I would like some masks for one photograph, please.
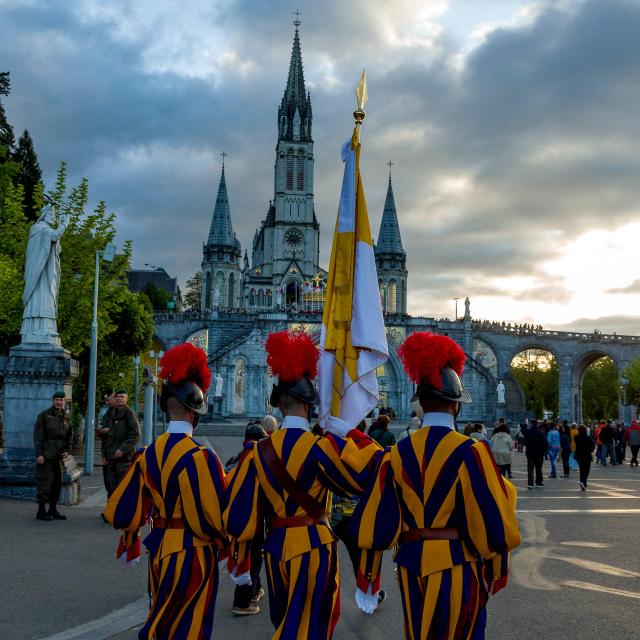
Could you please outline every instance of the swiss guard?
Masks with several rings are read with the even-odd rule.
[[[348,434],[358,442],[333,436],[322,437],[311,434],[308,418],[312,407],[319,402],[312,380],[316,377],[319,352],[310,337],[303,333],[280,332],[269,335],[266,343],[267,363],[279,382],[272,389],[270,404],[280,409],[284,417],[281,428],[258,442],[249,442],[230,482],[228,494],[229,502],[224,515],[225,528],[232,542],[228,566],[232,579],[238,584],[249,584],[250,543],[265,522],[267,530],[264,547],[271,621],[276,629],[272,639],[293,640],[326,640],[331,638],[339,615],[339,583],[337,539],[329,525],[328,512],[332,491],[347,494],[360,494],[375,474],[376,455],[380,452],[379,446],[355,429]],[[348,444],[353,450],[350,457],[358,462],[347,466],[341,456]]]
[[[149,554],[149,583],[151,602],[150,610],[145,624],[138,634],[140,639],[210,638],[213,627],[215,602],[217,590],[219,553],[226,546],[221,514],[226,486],[224,472],[216,454],[193,440],[192,435],[200,416],[207,412],[205,395],[210,383],[210,373],[205,352],[187,342],[167,351],[160,361],[160,376],[164,379],[160,406],[170,419],[167,431],[146,448],[139,451],[126,475],[109,500],[105,512],[105,517],[115,528],[124,530],[117,554],[131,563],[140,556],[139,530],[147,521],[152,529],[144,541]]]
[[[415,396],[424,410],[423,426],[385,453],[374,482],[357,507],[352,523],[369,566],[379,569],[382,551],[398,545],[394,559],[403,606],[405,638],[412,640],[434,638],[451,640],[484,638],[487,598],[505,587],[508,577],[509,552],[521,543],[515,511],[516,489],[500,474],[487,445],[455,432],[455,419],[462,404],[472,402],[460,379],[466,357],[462,349],[450,338],[420,331],[408,337],[398,351],[406,372],[417,386]],[[367,584],[357,584],[362,593],[375,593],[379,587],[379,575],[374,572]]]

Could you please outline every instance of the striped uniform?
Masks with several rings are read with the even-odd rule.
[[[151,608],[145,624],[139,633],[139,638],[202,640],[211,638],[218,581],[218,552],[225,544],[222,521],[223,500],[226,487],[224,471],[215,453],[197,444],[189,435],[181,433],[164,433],[147,448],[139,451],[125,477],[108,501],[105,516],[116,528],[125,530],[118,555],[127,549],[127,558],[135,557],[135,546],[139,544],[139,530],[149,517],[182,521],[184,528],[153,528],[144,541],[149,553],[149,585]]]
[[[339,579],[336,537],[324,524],[269,529],[264,546],[271,619],[276,630],[273,638],[285,640],[325,640],[331,637],[339,616]],[[301,428],[282,428],[270,436],[275,450],[290,476],[317,501],[329,505],[332,491],[343,493],[361,493],[374,474],[380,447],[365,436],[358,443],[331,436],[323,437],[315,436]],[[256,443],[248,443],[245,453],[230,482],[228,506],[224,514],[225,527],[232,541],[232,551],[229,561],[229,571],[235,569],[238,576],[249,569],[249,545],[264,518],[303,516],[305,512],[285,492],[267,467]]]
[[[398,567],[397,575],[403,603],[405,637],[411,640],[484,638],[486,582],[493,594],[505,585],[508,577],[509,551],[521,543],[515,511],[516,490],[500,473],[486,444],[472,440],[446,427],[431,426],[420,429],[385,453],[375,481],[356,509],[352,524],[362,550],[361,565],[364,575],[358,585],[365,592],[370,583],[378,590],[382,550],[399,544],[394,560]],[[459,539],[401,541],[402,532],[426,528],[433,529],[454,528],[459,532]]]

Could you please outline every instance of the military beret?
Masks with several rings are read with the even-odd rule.
[[[52,397],[53,399],[58,398],[65,398],[66,396],[64,391],[58,391],[54,393]]]
[[[116,395],[121,395],[128,394],[128,391],[124,388],[117,388],[115,392]]]

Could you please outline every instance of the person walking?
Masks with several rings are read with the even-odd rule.
[[[205,394],[210,384],[211,375],[204,350],[186,342],[169,349],[160,360],[160,376],[163,380],[160,408],[169,416],[167,431],[137,453],[123,480],[115,489],[105,508],[105,517],[115,528],[123,531],[117,553],[118,557],[134,563],[140,556],[140,529],[148,520],[153,528],[144,541],[149,557],[148,579],[150,608],[146,621],[137,636],[142,640],[169,640],[187,638],[209,639],[212,635],[218,580],[218,564],[220,552],[227,544],[222,522],[226,485],[225,474],[216,453],[193,440],[193,432],[200,418],[207,410]]]
[[[273,434],[278,428],[278,423],[276,419],[273,415],[265,415],[260,421],[260,425],[267,435]]]
[[[535,487],[540,488],[544,487],[542,468],[545,454],[548,446],[546,437],[538,427],[537,420],[533,419],[529,427],[525,429],[523,433],[525,441],[525,450],[527,461],[528,489],[534,489],[534,471],[535,473]]]
[[[563,466],[563,477],[570,477],[570,464],[569,464],[571,452],[571,430],[568,424],[563,424],[560,436],[561,457]]]
[[[511,465],[514,446],[508,427],[504,422],[496,426],[492,439],[492,452],[495,460],[503,476],[512,478]]]
[[[627,430],[625,435],[630,448],[631,454],[630,466],[638,467],[638,453],[640,449],[640,424],[637,419],[632,420],[630,427]]]
[[[384,447],[387,446],[392,446],[396,441],[395,436],[389,429],[390,418],[386,415],[382,415],[378,418],[376,429],[372,427],[369,431],[369,436],[379,444]]]
[[[356,507],[352,526],[358,533],[358,546],[363,549],[360,565],[371,569],[358,584],[357,604],[366,611],[367,598],[375,598],[379,583],[383,550],[399,545],[394,557],[402,600],[405,637],[414,640],[430,638],[481,639],[485,637],[486,605],[489,596],[498,592],[507,584],[510,551],[521,543],[515,511],[516,488],[499,473],[486,443],[476,441],[456,432],[454,426],[461,405],[471,402],[471,397],[460,381],[466,355],[453,340],[445,336],[416,332],[407,338],[398,351],[406,372],[417,386],[416,395],[424,411],[423,427],[385,453],[375,479]]]
[[[587,433],[587,428],[583,425],[578,426],[578,434],[575,438],[575,458],[579,465],[580,473],[580,486],[582,491],[586,490],[592,459],[592,453],[595,449],[595,445],[592,438]]]
[[[63,460],[69,456],[72,448],[73,438],[73,433],[68,416],[65,410],[65,394],[62,390],[53,394],[51,407],[41,412],[36,418],[33,436],[36,466],[36,487],[38,507],[36,519],[44,521],[59,520],[66,520],[66,517],[57,511],[57,504],[61,492],[63,475]],[[50,503],[48,512],[45,507],[46,503]]]
[[[102,440],[102,457],[106,471],[105,475],[107,495],[110,497],[126,473],[131,463],[135,451],[135,447],[140,437],[140,428],[138,420],[133,411],[128,405],[128,396],[125,389],[119,388],[115,392],[113,409],[105,414],[100,432]]]
[[[560,434],[558,428],[558,424],[551,424],[547,433],[548,455],[551,469],[549,478],[557,478],[557,473],[556,462],[561,449],[560,442]]]
[[[569,464],[572,469],[578,469],[578,464],[575,458],[575,438],[578,433],[578,426],[576,423],[572,423],[570,431],[571,443],[571,452]]]
[[[615,432],[611,424],[605,423],[599,431],[599,436],[602,447],[601,460],[603,466],[607,466],[607,458],[608,456],[613,467],[617,464],[615,449]]]
[[[228,563],[229,576],[237,584],[250,584],[250,544],[260,526],[262,514],[268,514],[268,527],[264,547],[271,621],[275,629],[273,640],[329,640],[339,617],[339,579],[337,548],[337,537],[328,525],[326,509],[331,492],[350,495],[361,494],[373,478],[378,459],[382,454],[381,447],[355,428],[348,430],[349,440],[328,433],[325,437],[313,435],[308,418],[311,406],[319,402],[318,394],[312,382],[316,375],[319,352],[309,335],[284,331],[269,335],[266,342],[267,362],[272,374],[279,379],[272,389],[270,404],[285,416],[278,431],[257,443],[248,443],[246,451],[230,480],[224,524],[231,541],[231,551]]]

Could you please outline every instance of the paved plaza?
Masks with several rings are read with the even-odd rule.
[[[514,479],[519,492],[518,507],[523,543],[513,556],[510,586],[490,601],[487,637],[494,640],[547,638],[556,640],[637,637],[640,600],[640,561],[637,550],[640,515],[640,471],[627,465],[603,468],[594,464],[588,493],[580,493],[576,474],[570,479],[545,479],[545,489],[527,491],[524,454],[514,453]],[[79,506],[64,509],[69,521],[45,523],[34,520],[35,503],[4,499],[0,501],[0,566],[2,570],[2,605],[0,609],[0,636],[7,640],[71,640],[134,639],[148,607],[146,592],[146,560],[131,568],[113,559],[118,535],[98,518],[105,497],[98,468],[96,476],[82,479],[84,500]],[[342,613],[334,639],[402,639],[401,606],[390,553],[386,555],[383,585],[390,595],[373,617],[362,615],[353,602],[354,583],[346,554],[342,553]],[[237,619],[231,615],[233,583],[223,574],[217,600],[215,638],[244,637],[253,640],[269,640],[272,632],[266,599],[259,615]],[[237,436],[201,437],[218,451],[223,462],[235,452],[241,441]]]

